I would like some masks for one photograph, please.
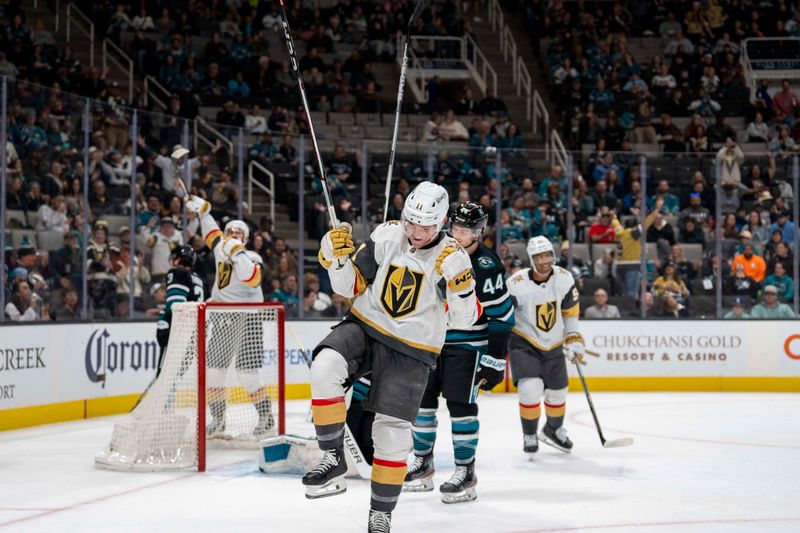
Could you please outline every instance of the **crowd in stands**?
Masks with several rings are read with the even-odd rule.
[[[624,4],[614,4],[614,12],[558,2],[525,2],[532,26],[542,30],[551,82],[579,142],[596,146],[569,175],[559,164],[539,176],[530,166],[521,134],[501,99],[490,92],[478,99],[468,87],[452,100],[436,93],[419,128],[424,154],[430,144],[437,147],[431,155],[400,156],[387,217],[398,218],[406,196],[418,181],[431,178],[446,187],[454,204],[469,199],[480,202],[490,215],[485,244],[495,247],[495,228],[501,230],[501,254],[509,274],[527,264],[517,245],[536,235],[546,235],[556,246],[560,266],[571,264],[591,318],[612,318],[619,314],[674,317],[714,315],[708,304],[720,285],[732,317],[788,317],[797,286],[792,277],[796,227],[789,214],[794,197],[789,180],[799,108],[788,84],[775,94],[763,87],[752,106],[737,68],[741,28],[741,12],[727,13],[722,26],[695,33],[688,23],[698,11],[691,3],[655,2],[650,26],[634,27]],[[233,138],[243,126],[248,133],[247,158],[272,169],[279,178],[279,198],[295,210],[300,155],[297,135],[309,132],[288,62],[273,62],[269,45],[283,45],[277,8],[272,4],[176,3],[160,10],[100,2],[83,5],[102,32],[132,51],[141,74],[154,75],[173,93],[162,113],[151,112],[139,96],[127,104],[108,72],[80,65],[68,46],[59,46],[40,21],[28,22],[23,12],[6,7],[0,39],[0,73],[10,77],[7,206],[12,231],[34,230],[6,251],[6,316],[12,319],[68,320],[81,317],[81,287],[86,273],[89,319],[155,315],[165,300],[164,280],[172,247],[188,241],[198,253],[197,271],[210,282],[215,272],[214,260],[198,233],[198,220],[185,212],[175,189],[176,170],[168,154],[201,106],[215,106],[222,132]],[[410,2],[373,3],[342,0],[330,8],[311,10],[290,4],[289,16],[302,50],[299,59],[315,111],[379,113],[383,109],[371,65],[393,58],[395,37],[414,5]],[[263,295],[309,317],[341,317],[349,302],[331,292],[325,272],[303,264],[303,252],[291,249],[267,217],[251,223],[251,248],[264,259]],[[367,221],[374,225],[383,215],[382,193],[387,154],[364,154],[338,143],[322,154],[338,217],[356,226],[361,223],[361,175],[366,160],[369,185]],[[221,223],[248,211],[221,142],[189,159],[192,192],[210,200]],[[292,215],[304,218],[311,243],[327,230],[327,215],[309,143],[305,143],[306,209]],[[450,1],[434,2],[416,29],[423,35],[459,35],[470,30]],[[625,37],[647,32],[666,38],[664,58],[640,66],[626,47]],[[650,160],[646,196],[640,187],[642,157],[633,144],[661,144],[666,152],[709,152],[705,158],[677,156],[660,167]],[[727,109],[748,109],[747,142],[762,142],[765,154],[745,154],[724,115]],[[93,99],[85,170],[82,114],[85,100],[74,95]],[[645,297],[639,299],[641,243],[648,242]],[[722,220],[716,220],[715,160],[720,172]],[[130,109],[139,109],[139,135],[129,136]],[[675,126],[671,118],[694,114],[686,129]],[[786,12],[784,30],[796,32],[795,14]],[[718,225],[723,239],[719,257],[714,236]],[[717,13],[718,5],[711,0],[699,9]],[[83,173],[89,172],[89,191],[83,191]],[[82,244],[86,243],[88,263],[82,264]],[[131,229],[124,220],[133,212],[135,223]]]

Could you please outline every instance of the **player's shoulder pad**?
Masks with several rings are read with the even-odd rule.
[[[250,250],[246,250],[241,253],[244,255],[250,260],[256,263],[261,264],[263,263],[263,259],[259,253]]]
[[[375,242],[396,240],[406,237],[401,222],[396,220],[390,220],[392,221],[387,221],[377,226],[370,235],[370,239]]]
[[[500,259],[494,251],[480,244],[476,254],[477,256],[475,263],[476,267],[483,270],[494,270],[492,269],[505,270]]]
[[[556,287],[565,291],[569,290],[575,284],[575,280],[573,274],[565,268],[556,266],[554,273],[555,279],[555,283]]]
[[[523,283],[527,280],[529,280],[529,269],[522,269],[514,274],[508,278],[507,282],[507,286],[509,290],[518,285]]]

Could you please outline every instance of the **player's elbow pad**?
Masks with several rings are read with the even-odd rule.
[[[260,286],[261,280],[261,266],[259,262],[255,261],[245,252],[236,255],[233,259],[234,270],[237,278],[248,285],[252,287]]]
[[[454,293],[448,292],[447,303],[449,326],[456,329],[465,328],[473,325],[480,316],[482,312],[482,308],[476,296],[474,288],[468,291],[462,291],[458,293]]]
[[[364,292],[366,288],[366,284],[362,282],[363,278],[357,268],[353,265],[352,261],[348,259],[338,268],[334,265],[328,271],[333,291],[342,296],[348,298],[352,298]]]

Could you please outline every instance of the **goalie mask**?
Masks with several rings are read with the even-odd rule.
[[[234,229],[238,229],[242,232],[243,236],[240,240],[244,243],[247,243],[249,236],[250,231],[248,225],[244,222],[240,220],[231,220],[225,225],[224,232],[225,236],[230,236],[230,230]]]
[[[406,198],[401,217],[404,229],[406,234],[415,246],[423,246],[431,242],[441,230],[447,219],[447,214],[449,207],[449,199],[447,191],[441,186],[431,182],[421,182]]]
[[[459,205],[452,210],[449,219],[452,236],[457,239],[462,246],[467,247],[478,241],[487,225],[488,217],[482,206],[474,202],[469,201]]]
[[[548,275],[552,269],[555,262],[555,257],[554,248],[550,240],[543,236],[538,236],[530,238],[527,245],[526,251],[530,259],[531,265],[535,273],[542,275]]]

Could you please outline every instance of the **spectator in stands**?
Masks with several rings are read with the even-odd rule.
[[[671,253],[671,248],[675,242],[675,230],[666,218],[669,212],[666,208],[661,205],[662,200],[660,198],[656,200],[655,209],[647,216],[646,223],[646,241],[656,243],[659,257],[662,261],[668,258]]]
[[[689,205],[679,213],[679,217],[678,222],[679,228],[685,226],[686,220],[691,218],[694,222],[696,227],[702,228],[708,224],[711,218],[710,211],[701,205],[701,195],[697,192],[691,192],[689,196]]]
[[[734,137],[727,137],[724,142],[724,146],[717,152],[716,158],[720,162],[721,170],[721,177],[722,183],[728,182],[738,185],[742,183],[740,165],[744,163],[745,159],[745,155],[741,149],[737,144]]]
[[[760,250],[765,245],[769,238],[769,230],[763,223],[757,210],[752,210],[748,215],[748,222],[742,227],[742,231],[748,231],[752,236],[753,241]]]
[[[18,277],[11,282],[12,289],[10,298],[5,308],[5,316],[12,321],[19,322],[39,321],[44,318],[39,314],[42,310],[43,303],[40,297],[32,291],[29,283],[27,277]]]
[[[662,308],[662,312],[661,316],[665,318],[686,318],[689,316],[687,307],[679,301],[679,298],[669,291],[660,298]]]
[[[652,291],[656,297],[661,297],[667,294],[671,294],[682,303],[685,303],[688,298],[689,294],[688,288],[679,273],[677,265],[671,261],[667,261],[662,268],[661,275],[654,280],[652,287]]]
[[[684,225],[679,230],[679,238],[680,242],[690,244],[688,243],[700,244],[705,247],[705,237],[702,228],[695,223],[693,219],[690,218],[685,220]]]
[[[617,199],[613,192],[608,190],[608,186],[605,180],[601,179],[595,183],[595,188],[592,192],[592,196],[594,200],[595,206],[599,209],[605,207],[609,209],[616,209],[617,205]]]
[[[767,273],[773,273],[777,264],[778,263],[782,263],[786,272],[790,275],[793,271],[794,265],[794,259],[788,244],[782,241],[774,245],[774,250],[769,253],[765,252],[765,256],[767,263]]]
[[[722,196],[720,203],[721,212],[726,215],[735,213],[741,205],[742,194],[746,187],[740,183],[739,184],[729,181],[723,181],[722,186]]]
[[[150,272],[144,262],[145,257],[143,251],[137,249],[135,259],[131,262],[130,245],[122,245],[115,257],[112,258],[112,270],[117,280],[117,290],[118,298],[127,300],[130,291],[129,278],[131,267],[134,271],[134,296],[137,307],[140,307],[143,291],[143,287],[150,283],[151,279]],[[127,314],[127,309],[125,313],[118,313],[119,317]]]
[[[753,121],[750,122],[747,127],[746,132],[748,136],[748,142],[754,143],[759,142],[766,144],[769,140],[769,125],[764,122],[764,115],[760,112],[756,112]]]
[[[771,233],[777,230],[781,232],[782,240],[787,243],[794,242],[795,227],[795,223],[789,220],[789,214],[787,210],[783,210],[778,213],[776,221],[770,226],[769,230]]]
[[[65,233],[63,238],[64,246],[52,254],[50,264],[55,274],[62,278],[69,278],[75,283],[82,274],[81,263],[81,250],[78,244],[78,236],[76,232],[70,230]]]
[[[649,198],[648,199],[648,209],[653,210],[661,199],[660,205],[662,210],[664,209],[668,210],[666,214],[675,215],[679,213],[679,202],[677,197],[670,192],[669,182],[663,179],[658,182],[656,193]]]
[[[589,239],[591,243],[598,244],[610,244],[614,242],[615,238],[615,231],[612,222],[612,212],[607,206],[601,206],[598,212],[598,221],[590,227],[589,234]]]
[[[656,126],[657,140],[662,147],[664,154],[675,153],[680,153],[685,152],[685,145],[683,133],[672,121],[672,117],[665,113],[661,115],[661,124]]]
[[[585,318],[596,319],[617,319],[621,318],[619,310],[615,305],[608,305],[608,294],[603,288],[598,288],[594,293],[594,298],[595,304],[587,308],[584,314]]]
[[[722,110],[722,108],[718,101],[714,100],[711,93],[705,92],[700,95],[700,97],[692,101],[689,105],[688,110],[702,117],[709,118],[713,117]]]
[[[160,224],[158,230],[150,234],[147,239],[146,245],[152,250],[151,265],[150,270],[152,278],[155,282],[162,282],[171,267],[170,254],[175,247],[183,244],[183,239],[181,233],[176,230],[175,223],[170,216],[165,216],[160,219]]]
[[[322,314],[318,316],[333,316],[331,308],[332,303],[329,295],[321,291],[320,281],[317,275],[313,273],[306,273],[304,276],[304,284],[306,291],[310,290],[315,292],[315,296],[314,300],[310,302],[312,309]],[[308,311],[308,307],[305,307],[306,311]]]
[[[278,302],[283,303],[285,309],[288,316],[297,316],[298,312],[299,299],[297,294],[298,288],[297,279],[295,275],[289,274],[280,279],[280,283],[279,287],[270,293],[268,300],[272,302]]]
[[[709,151],[709,147],[710,147],[707,135],[706,136],[705,128],[701,125],[694,129],[694,132],[692,136],[688,138],[690,152],[695,153],[703,153]]]
[[[755,319],[782,319],[795,318],[795,315],[791,307],[778,301],[778,289],[773,285],[766,285],[763,291],[763,300],[752,308],[751,317]]]
[[[343,83],[340,87],[339,93],[334,96],[333,103],[333,109],[338,112],[351,112],[355,111],[357,100],[350,92],[349,84]]]
[[[797,145],[791,135],[789,126],[782,126],[777,135],[773,136],[769,141],[768,145],[768,149],[773,158],[777,158],[786,159],[798,151]]]
[[[799,106],[798,97],[791,89],[789,79],[784,79],[781,83],[782,87],[780,92],[775,93],[772,98],[772,104],[774,112],[780,111],[783,115],[785,124],[791,127],[794,126],[796,119],[795,113]]]
[[[679,55],[693,55],[695,51],[695,45],[686,37],[685,37],[681,31],[676,31],[666,46],[664,51],[664,55],[669,58]]]
[[[565,241],[561,242],[560,252],[560,256],[556,264],[556,265],[566,269],[569,263],[568,258],[568,254],[571,248],[570,241]],[[590,271],[589,267],[584,260],[578,257],[573,254],[572,260],[573,262],[573,269],[577,268],[580,273],[582,278],[588,277],[590,275]]]
[[[747,300],[739,295],[733,299],[732,304],[731,310],[726,313],[723,318],[726,319],[735,319],[733,320],[749,319],[751,318],[750,314],[746,312]]]
[[[61,290],[61,296],[58,302],[50,308],[50,316],[52,321],[75,321],[81,319],[81,310],[78,305],[79,301],[78,291],[75,287],[71,285]]]
[[[507,108],[504,102],[499,98],[495,96],[492,88],[486,88],[486,96],[477,105],[476,113],[482,115],[490,115],[495,116],[501,113],[507,113]]]
[[[764,281],[764,286],[775,286],[778,291],[778,296],[781,301],[786,302],[792,302],[794,297],[794,283],[792,278],[788,273],[782,262],[775,262],[773,273],[767,276]]]
[[[766,273],[766,263],[762,257],[755,254],[754,248],[752,244],[746,244],[742,253],[735,256],[732,263],[732,271],[735,271],[737,265],[742,263],[745,273],[756,281],[760,283],[765,279]]]
[[[760,283],[754,279],[745,272],[745,267],[743,263],[738,263],[731,274],[724,279],[723,286],[723,291],[725,294],[732,295],[746,296],[752,300],[755,298],[760,287]]]
[[[39,209],[37,215],[37,222],[36,229],[46,231],[57,231],[62,233],[68,230],[68,222],[66,201],[63,196],[53,196],[49,204],[43,204]]]
[[[90,261],[87,274],[88,286],[88,294],[91,317],[96,320],[106,320],[111,318],[115,310],[116,298],[116,279],[103,264],[97,261]]]

